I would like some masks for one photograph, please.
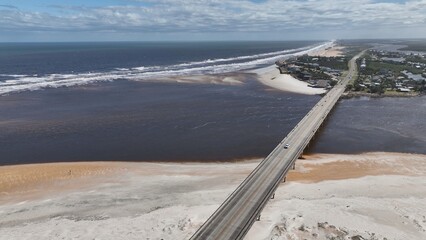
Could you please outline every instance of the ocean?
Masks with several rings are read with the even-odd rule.
[[[308,49],[322,44],[318,42],[205,42],[197,43],[0,43],[0,165],[49,162],[94,161],[227,161],[264,157],[275,147],[320,98],[320,96],[306,96],[274,90],[259,83],[254,75],[243,71],[270,65],[279,58],[293,54],[301,54]],[[315,142],[307,152],[336,152],[389,151],[426,153],[424,134],[419,128],[426,116],[424,98],[404,99],[362,99],[344,100],[340,102]],[[184,83],[158,80],[167,77],[200,76],[201,75],[237,74],[244,79],[243,84],[233,85],[199,82]],[[394,111],[395,104],[400,104],[398,110]],[[421,110],[411,112],[410,107]],[[400,136],[407,136],[402,142]],[[351,115],[352,111],[356,111],[356,116]]]
[[[125,42],[120,43],[0,43],[0,95],[24,91],[60,87],[66,87],[86,84],[103,81],[110,81],[123,79],[140,81],[146,79],[153,79],[174,76],[205,74],[216,74],[234,72],[268,65],[281,58],[296,53],[302,53],[325,42],[181,42],[175,43]]]

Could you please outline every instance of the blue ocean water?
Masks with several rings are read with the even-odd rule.
[[[146,42],[83,43],[0,43],[0,95],[31,90],[38,90],[46,88],[65,87],[103,81],[107,81],[123,79],[134,80],[153,79],[171,76],[202,74],[216,74],[239,71],[262,66],[266,64],[270,64],[281,57],[304,52],[325,42],[300,41],[292,42],[164,42],[160,43]]]

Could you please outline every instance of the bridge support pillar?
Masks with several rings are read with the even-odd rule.
[[[286,182],[286,177],[284,177],[283,180],[283,182]]]
[[[292,169],[295,170],[295,163],[293,163]]]
[[[256,221],[260,221],[260,219],[261,215],[259,214],[256,219]]]
[[[275,195],[275,193],[273,193],[273,196],[272,194],[271,199],[274,199]]]

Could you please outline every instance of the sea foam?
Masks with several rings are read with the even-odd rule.
[[[0,95],[26,91],[31,91],[49,88],[67,87],[84,85],[96,82],[112,81],[122,79],[137,81],[175,76],[182,76],[204,74],[217,74],[233,72],[256,68],[257,66],[265,64],[271,64],[275,61],[282,58],[301,55],[331,46],[333,41],[301,48],[251,55],[228,58],[208,59],[203,61],[199,61],[163,66],[143,66],[132,68],[115,68],[114,70],[103,72],[90,72],[70,74],[57,74],[35,75],[31,76],[27,75],[10,75],[4,74],[0,75],[7,80],[0,81]]]

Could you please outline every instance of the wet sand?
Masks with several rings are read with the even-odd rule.
[[[424,176],[426,172],[426,155],[401,153],[394,153],[375,152],[369,153],[349,155],[339,154],[320,154],[304,155],[303,159],[298,160],[300,170],[290,172],[288,176],[288,181],[317,182],[331,180],[340,180],[354,178],[358,178],[366,176],[393,175],[420,176]]]
[[[126,166],[116,162],[83,162],[81,163],[55,163],[37,164],[17,165],[0,167],[0,204],[6,202],[20,200],[28,200],[41,198],[48,195],[55,195],[60,192],[67,192],[93,186],[99,182],[100,177],[113,176],[127,171]]]
[[[116,239],[124,236],[128,239],[148,238],[153,239],[187,239],[234,189],[261,160],[252,160],[232,163],[146,163],[119,162],[47,164],[0,167],[2,192],[0,204],[0,239],[59,239],[91,238]],[[321,154],[309,155],[297,161],[296,170],[290,172],[287,182],[279,187],[275,199],[269,202],[262,214],[262,221],[256,222],[246,239],[324,239],[334,236],[346,237],[361,236],[368,239],[373,234],[380,239],[423,239],[426,235],[426,219],[421,210],[426,206],[426,155],[376,152],[353,155],[333,154]],[[26,192],[34,193],[29,197]],[[73,174],[67,174],[71,168]]]

